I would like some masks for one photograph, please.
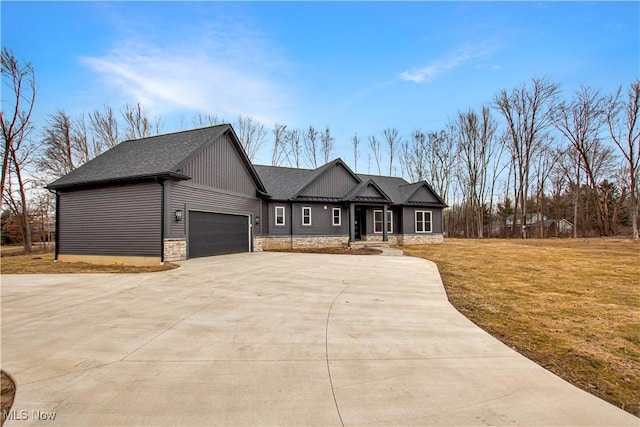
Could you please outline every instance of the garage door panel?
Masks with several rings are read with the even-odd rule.
[[[189,211],[189,257],[191,258],[225,254],[247,252],[250,250],[249,245],[249,228],[247,216],[195,211]]]

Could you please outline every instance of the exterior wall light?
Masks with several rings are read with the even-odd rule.
[[[256,225],[260,224],[260,218],[261,217],[257,216],[256,215],[255,220]]]
[[[175,217],[176,221],[182,221],[184,218],[184,211],[182,210],[176,210],[175,213]]]

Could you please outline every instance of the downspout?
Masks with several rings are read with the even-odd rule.
[[[165,222],[166,218],[165,211],[165,181],[162,179],[157,179],[157,181],[161,186],[161,235],[160,241],[161,265],[163,265],[165,260],[164,246],[165,232]]]
[[[293,234],[294,230],[293,223],[294,222],[293,213],[294,213],[293,202],[290,202],[290,249],[292,250],[294,249],[293,245],[294,239]]]
[[[55,192],[56,201],[55,220],[55,234],[54,255],[54,262],[58,262],[59,246],[59,194],[57,190]],[[49,190],[51,193],[55,193],[53,191]]]

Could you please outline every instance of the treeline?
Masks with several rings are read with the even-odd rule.
[[[536,78],[511,90],[501,90],[483,108],[458,111],[442,129],[414,129],[406,135],[393,127],[387,127],[374,134],[363,136],[354,133],[346,145],[351,147],[350,153],[338,153],[358,172],[403,176],[410,181],[427,180],[450,206],[445,215],[445,229],[449,235],[465,237],[548,237],[568,234],[530,227],[528,220],[533,212],[539,218],[566,219],[573,224],[570,236],[606,236],[627,233],[638,239],[638,210],[640,167],[640,80],[612,94],[602,94],[595,88],[583,87],[567,98],[563,98],[559,85],[543,78]],[[118,109],[107,106],[73,117],[63,110],[52,112],[37,130],[31,117],[36,98],[35,70],[31,64],[20,61],[5,47],[2,52],[2,78],[5,108],[2,117],[2,219],[3,241],[20,241],[30,251],[32,240],[47,240],[51,234],[54,196],[43,189],[45,184],[69,172],[124,140],[143,138],[164,132],[164,123],[137,104],[127,104]],[[298,128],[276,123],[271,129],[251,117],[240,116],[231,122],[251,161],[260,153],[269,152],[272,165],[316,168],[335,157],[335,139],[329,126]],[[180,122],[181,130],[229,122],[215,115],[200,113],[189,120]]]

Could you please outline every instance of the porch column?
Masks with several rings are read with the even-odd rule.
[[[349,222],[349,242],[354,242],[355,240],[355,205],[354,203],[350,203]]]
[[[387,204],[383,205],[383,230],[383,241],[386,242],[388,241],[388,234],[387,229],[388,225],[387,218],[387,214],[388,210],[387,209]]]

